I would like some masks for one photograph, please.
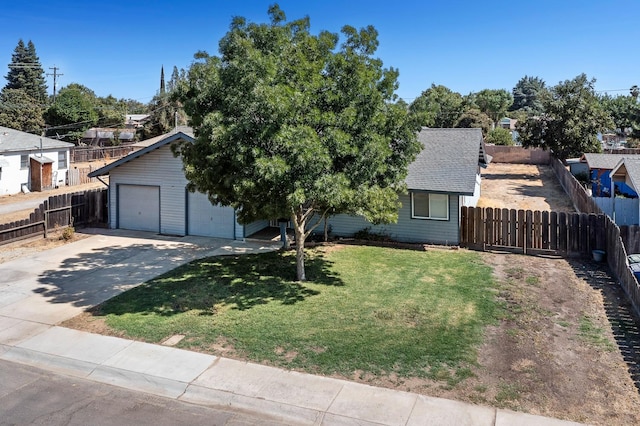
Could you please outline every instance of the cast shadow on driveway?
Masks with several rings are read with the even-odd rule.
[[[68,303],[78,307],[91,307],[135,286],[194,259],[205,256],[211,251],[211,247],[203,247],[192,244],[172,242],[168,244],[141,243],[124,246],[110,246],[78,254],[64,259],[57,268],[43,271],[37,279],[41,286],[32,291],[48,298],[49,303]]]

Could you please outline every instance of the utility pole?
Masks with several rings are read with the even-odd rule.
[[[54,67],[50,67],[48,68],[53,70],[53,73],[47,73],[47,76],[53,76],[53,102],[55,105],[56,97],[56,91],[57,77],[64,75],[65,74],[58,73],[59,68],[54,65]]]

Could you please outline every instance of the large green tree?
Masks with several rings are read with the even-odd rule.
[[[41,134],[44,128],[43,109],[39,101],[28,95],[24,89],[5,89],[0,92],[0,125],[26,132],[36,134]]]
[[[44,115],[48,126],[48,135],[54,135],[58,134],[63,135],[63,139],[77,143],[82,137],[85,130],[96,125],[98,122],[99,115],[96,108],[96,96],[94,92],[85,86],[76,83],[72,83],[60,90],[57,96],[55,104],[51,105]]]
[[[482,112],[491,118],[495,127],[500,119],[504,117],[507,111],[513,102],[513,96],[507,91],[503,89],[485,89],[477,93],[476,93],[471,96],[473,102],[478,108]]]
[[[207,193],[212,202],[236,207],[240,223],[247,223],[257,219],[290,218],[294,226],[296,239],[297,280],[305,280],[304,245],[306,238],[328,213],[358,213],[374,223],[395,221],[399,205],[398,192],[403,190],[408,165],[419,151],[415,127],[410,124],[406,107],[395,104],[398,72],[391,68],[383,68],[381,61],[373,56],[378,47],[377,32],[372,26],[359,30],[347,25],[341,30],[345,41],[338,47],[339,35],[324,31],[311,34],[309,18],[287,22],[283,11],[276,5],[269,8],[270,24],[247,23],[242,17],[233,19],[230,30],[219,42],[220,57],[199,53],[189,71],[187,80],[180,84],[181,99],[196,131],[196,142],[179,147],[190,188]]]
[[[483,136],[486,136],[491,130],[494,125],[492,119],[478,109],[476,108],[471,108],[464,112],[456,122],[453,127],[460,128],[478,128],[482,129]]]
[[[563,160],[570,157],[578,156],[586,152],[601,152],[601,145],[597,138],[597,133],[613,128],[614,124],[610,116],[601,103],[594,90],[595,79],[589,80],[585,74],[581,74],[573,79],[564,81],[551,88],[548,94],[543,97],[542,102],[544,109],[544,114],[530,117],[525,122],[518,122],[517,127],[519,137],[524,147],[540,147],[546,149],[551,149],[556,157]]]
[[[610,115],[615,126],[611,130],[620,136],[625,137],[629,136],[635,139],[640,138],[640,105],[636,99],[631,95],[627,96],[620,96],[612,97],[608,95],[604,95],[601,99],[601,103],[605,109]]]
[[[12,59],[9,65],[9,70],[6,76],[7,82],[5,89],[23,89],[29,96],[42,104],[46,103],[47,97],[47,88],[45,80],[45,74],[39,59],[36,53],[35,45],[30,41],[25,45],[21,38],[12,55]]]
[[[464,104],[462,95],[442,85],[437,85],[433,84],[430,88],[422,92],[423,93],[410,104],[409,111],[420,126],[442,128],[452,128],[464,112]]]
[[[527,115],[535,115],[543,112],[543,108],[541,99],[546,91],[547,89],[544,80],[537,77],[525,76],[520,79],[512,90],[513,98],[513,103],[509,109],[512,111],[523,111],[527,113]]]

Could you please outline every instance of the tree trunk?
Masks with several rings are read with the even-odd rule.
[[[304,262],[304,245],[306,237],[305,234],[305,225],[304,221],[298,221],[297,218],[294,222],[295,234],[296,242],[295,240],[296,248],[296,266],[297,270],[296,275],[296,281],[306,281],[305,267]]]
[[[328,220],[325,216],[324,221],[324,242],[328,242]]]

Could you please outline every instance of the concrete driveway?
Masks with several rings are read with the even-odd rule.
[[[87,308],[100,303],[122,292],[185,263],[200,258],[215,255],[261,252],[278,248],[269,242],[243,241],[198,237],[180,237],[160,236],[152,233],[120,230],[89,229],[90,237],[27,257],[0,264],[0,317],[10,318],[41,324],[54,325],[73,317]]]

